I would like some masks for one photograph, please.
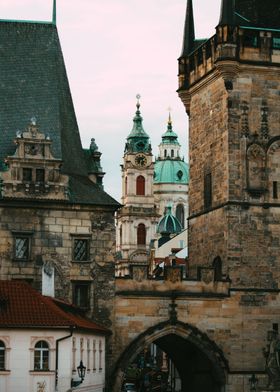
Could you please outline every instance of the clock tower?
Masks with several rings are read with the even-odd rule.
[[[137,110],[134,117],[132,130],[128,136],[124,151],[123,164],[121,165],[122,175],[122,201],[123,207],[118,211],[117,218],[117,252],[118,258],[117,275],[125,275],[129,273],[129,266],[132,264],[148,264],[148,254],[150,242],[155,237],[156,225],[159,217],[154,203],[153,188],[154,166],[150,140],[148,135],[143,128],[142,122],[143,120],[140,111],[140,95],[137,95]]]

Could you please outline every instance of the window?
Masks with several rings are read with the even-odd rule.
[[[142,176],[138,176],[136,182],[136,195],[145,195],[145,178]]]
[[[214,281],[221,281],[222,279],[222,261],[220,257],[218,255],[213,261],[212,266],[214,269]]]
[[[273,40],[273,49],[277,49],[280,50],[280,38],[278,38],[274,37]]]
[[[179,221],[181,224],[181,225],[183,229],[185,225],[184,224],[185,216],[184,209],[184,205],[180,204],[179,203],[176,207],[176,217]]]
[[[76,347],[76,339],[77,338],[73,337],[72,342],[72,372],[75,372],[76,370],[76,350],[77,352]]]
[[[126,176],[125,178],[125,197],[127,195],[128,185],[128,180]]]
[[[88,261],[89,259],[89,239],[83,238],[74,238],[74,246],[73,255],[74,261]]]
[[[91,370],[90,369],[90,339],[87,339],[87,371]]]
[[[164,152],[164,156],[166,159],[167,155],[167,150],[165,148]]]
[[[77,306],[83,308],[88,308],[89,306],[90,283],[88,282],[76,282],[74,283],[73,284],[73,303]]]
[[[177,176],[179,180],[181,180],[183,176],[183,173],[180,169],[177,173]]]
[[[249,47],[258,47],[258,36],[255,35],[254,32],[246,32],[246,34],[244,36],[244,46]]]
[[[103,370],[102,369],[102,359],[103,361],[102,355],[103,351],[102,350],[102,343],[103,342],[99,341],[99,371]]]
[[[31,182],[32,180],[32,169],[30,168],[23,168],[22,171],[22,180],[25,182]]]
[[[144,224],[139,224],[137,228],[137,244],[140,245],[146,245],[146,228]]]
[[[36,182],[42,183],[45,182],[45,170],[43,169],[36,169]]]
[[[34,233],[18,232],[13,232],[14,240],[14,259],[17,261],[27,261],[30,259],[31,251],[31,235]]]
[[[174,150],[172,148],[171,153],[171,157],[174,157]]]
[[[5,357],[6,349],[5,345],[3,341],[0,341],[0,370],[5,370]]]
[[[122,225],[121,225],[119,230],[120,242],[120,246],[122,246]]]
[[[206,208],[210,208],[212,205],[212,177],[211,173],[209,173],[205,175],[204,180],[204,207]]]
[[[48,371],[49,369],[49,347],[48,343],[42,340],[42,341],[37,342],[35,346],[34,357],[34,370],[44,371]]]
[[[277,181],[273,181],[273,199],[278,199],[278,185]]]

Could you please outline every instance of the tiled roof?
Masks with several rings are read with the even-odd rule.
[[[77,329],[84,329],[103,334],[111,333],[109,330],[80,315],[78,309],[74,306],[50,297],[43,296],[28,284],[21,281],[0,281],[0,328],[37,328],[52,328],[73,327]]]
[[[54,157],[63,161],[62,172],[70,176],[73,193],[79,186],[76,176],[87,178],[88,174],[87,164],[84,155],[66,71],[64,61],[57,30],[55,24],[45,23],[35,23],[4,21],[0,21],[0,133],[1,137],[0,150],[0,167],[6,157],[15,153],[14,139],[18,130],[25,130],[31,119],[35,115],[41,132],[49,135],[52,142],[52,153]],[[102,204],[118,206],[117,202],[104,192],[95,193],[95,188],[91,182],[84,183],[83,189],[86,199],[92,204]],[[70,202],[79,203],[79,199],[75,197]]]

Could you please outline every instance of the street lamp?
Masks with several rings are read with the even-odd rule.
[[[81,359],[80,364],[77,368],[79,378],[80,376],[81,382],[82,383],[85,377],[86,368],[83,364],[82,360]]]
[[[258,381],[259,381],[255,374],[253,373],[251,377],[249,379],[250,387],[250,391],[257,391],[257,389]]]

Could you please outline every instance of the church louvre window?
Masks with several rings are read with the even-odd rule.
[[[34,370],[41,371],[48,371],[49,369],[49,346],[47,342],[42,340],[36,343],[34,351]]]
[[[212,205],[212,177],[211,173],[207,173],[204,178],[204,207],[206,208],[210,208]]]
[[[179,180],[181,180],[183,176],[183,174],[182,170],[180,170],[177,172],[177,176]]]
[[[84,282],[78,281],[80,282],[73,282],[73,301],[74,305],[78,306],[78,307],[86,309],[89,308],[90,300],[90,283],[88,282]]]
[[[145,195],[145,178],[142,176],[138,176],[136,182],[136,195],[143,196]]]
[[[176,207],[176,217],[179,221],[180,222],[183,229],[184,229],[185,226],[184,223],[185,218],[184,207],[182,204],[178,204]]]
[[[144,224],[139,224],[137,228],[137,244],[140,245],[146,245],[146,228]]]
[[[23,182],[31,182],[32,180],[32,169],[30,168],[23,168],[22,171],[22,178]]]
[[[0,370],[5,370],[5,359],[6,349],[5,345],[3,341],[0,341]]]

